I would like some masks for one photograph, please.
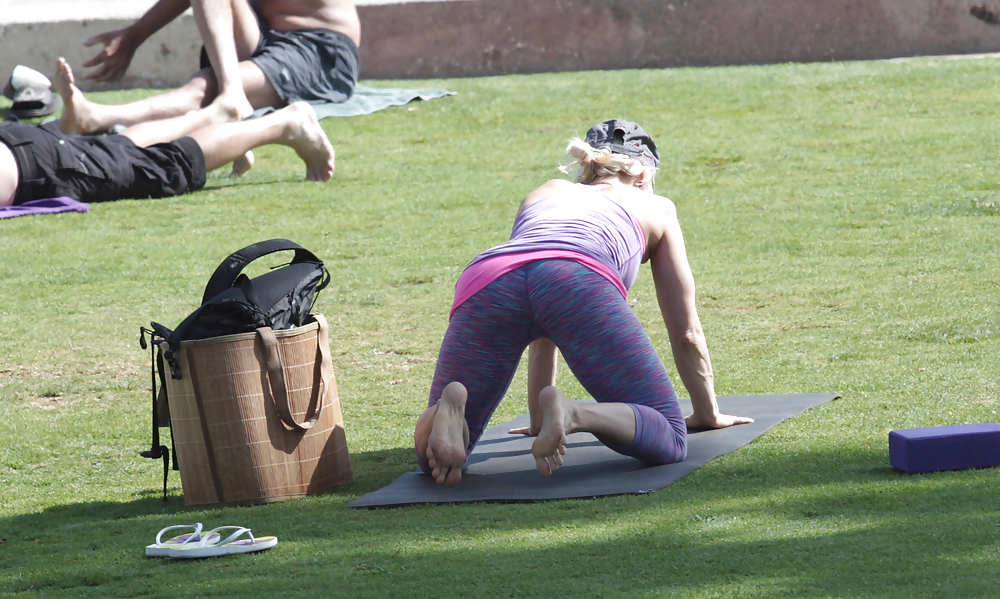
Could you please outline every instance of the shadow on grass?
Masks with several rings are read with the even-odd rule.
[[[367,452],[352,453],[351,458],[355,473],[355,483],[350,490],[358,496],[377,490],[387,485],[403,474],[417,470],[418,466],[416,461],[415,450],[411,447],[406,448],[396,448]]]
[[[423,596],[429,586],[448,596],[550,596],[555,588],[578,597],[698,594],[706,596],[845,596],[849,597],[992,596],[999,578],[989,565],[997,561],[990,506],[966,504],[926,516],[904,509],[856,518],[833,529],[822,521],[793,521],[782,531],[761,530],[745,534],[754,523],[735,518],[727,529],[722,519],[695,526],[652,525],[642,530],[582,539],[572,527],[545,526],[564,536],[550,543],[466,543],[461,548],[440,548],[440,531],[424,549],[407,552],[392,551],[389,545],[370,550],[360,548],[368,543],[364,535],[344,538],[345,543],[357,543],[360,547],[330,564],[331,582],[351,596],[377,596],[390,588],[392,596]],[[301,554],[283,564],[288,575],[281,580],[251,585],[226,572],[224,584],[239,592],[278,592],[283,588],[308,589],[309,582],[298,577],[323,563],[314,557]],[[956,483],[947,488],[913,493],[906,507],[915,507],[926,501],[938,505],[941,494],[955,500],[964,484]],[[447,563],[447,583],[437,578],[439,563]],[[318,572],[312,576],[317,583],[324,578]],[[984,484],[976,490],[985,492],[991,485]],[[202,582],[203,593],[212,588]]]
[[[188,514],[195,512],[268,508],[264,506],[235,506],[219,508],[213,505],[185,507],[178,471],[171,470],[169,475],[167,501],[163,500],[162,488],[150,488],[136,493],[141,498],[118,502],[103,501],[97,502],[82,502],[51,506],[40,512],[5,518],[0,518],[0,531],[18,530],[20,523],[29,522],[35,524],[48,521],[58,523],[70,519],[80,523],[120,520],[155,515],[173,515],[182,520],[189,520]],[[333,488],[311,497],[340,497],[344,503],[360,495],[380,488],[403,473],[415,470],[416,464],[412,449],[399,449],[352,453],[351,457],[355,475],[355,482]],[[269,505],[274,508],[295,503],[299,498],[293,498],[288,501]]]
[[[703,469],[650,495],[524,504],[480,504],[355,511],[342,504],[412,468],[412,449],[363,452],[352,456],[359,483],[316,497],[255,507],[186,509],[176,493],[164,504],[155,488],[143,493],[143,498],[124,502],[82,502],[0,519],[0,569],[18,574],[0,578],[0,591],[71,590],[74,595],[109,593],[140,597],[159,595],[176,576],[183,576],[185,593],[210,596],[219,588],[234,596],[307,593],[323,587],[353,596],[422,595],[475,596],[551,596],[553,588],[571,587],[576,596],[697,593],[709,587],[724,596],[752,594],[794,596],[884,596],[892,588],[902,596],[981,595],[998,577],[981,575],[996,561],[996,470],[906,476],[887,467],[883,452],[823,450],[788,456],[772,449],[755,452],[762,455]],[[142,552],[160,527],[197,520],[209,525],[240,524],[282,539],[278,548],[262,554],[192,562],[146,559]],[[441,562],[449,564],[447,587],[438,574]],[[534,574],[545,572],[546,585],[537,586]]]
[[[302,176],[297,178],[276,180],[254,180],[247,178],[235,177],[230,179],[227,175],[223,175],[224,181],[216,179],[214,181],[210,179],[206,185],[200,189],[189,193],[197,193],[205,191],[215,191],[229,189],[235,187],[239,182],[249,186],[280,186],[284,187],[291,183],[308,183]],[[220,167],[224,169],[228,167]]]
[[[887,465],[885,455],[881,453],[861,453],[846,461],[841,453],[821,451],[798,455],[773,455],[747,463],[728,464],[706,472],[713,462],[656,492],[635,497],[664,497],[674,485],[684,484],[686,493],[696,500],[710,502],[721,494],[732,500],[768,496],[782,489],[801,489],[813,486],[829,487],[844,484],[905,484],[909,481],[928,480],[948,474],[910,475],[898,471]],[[41,512],[0,519],[1,529],[16,528],[16,523],[23,519],[36,523],[52,517],[57,521],[67,518],[78,519],[82,522],[124,519],[149,515],[175,514],[183,518],[186,513],[216,510],[265,509],[279,510],[299,503],[297,498],[264,506],[233,506],[220,508],[211,505],[185,507],[178,471],[170,471],[167,501],[163,501],[162,488],[156,487],[137,492],[140,499],[118,502],[82,502],[51,506]],[[382,488],[403,474],[418,470],[412,447],[351,453],[355,481],[310,497],[337,497],[337,503],[345,503],[364,494]],[[823,510],[815,507],[807,510],[811,513]],[[555,501],[585,502],[589,499]],[[390,508],[396,512],[410,508]],[[479,503],[471,505],[496,505]],[[374,515],[381,510],[371,510]]]

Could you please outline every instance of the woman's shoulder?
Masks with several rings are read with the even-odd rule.
[[[559,193],[573,188],[577,185],[564,179],[552,179],[541,185],[529,193],[522,202],[520,208],[521,210],[533,204]]]
[[[647,243],[647,256],[651,255],[661,240],[673,229],[673,225],[677,220],[676,209],[672,201],[663,196],[656,195],[651,192],[632,189],[622,193],[618,203],[635,218],[646,237]]]
[[[632,188],[626,190],[619,196],[618,201],[640,221],[662,222],[669,219],[676,218],[676,208],[671,200],[663,196],[657,195],[649,191]]]

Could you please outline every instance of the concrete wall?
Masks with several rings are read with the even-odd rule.
[[[966,0],[480,0],[362,7],[363,67],[367,77],[382,78],[471,76],[551,71],[748,64],[889,58],[906,56],[989,52],[1000,51],[1000,29],[970,17]]]
[[[419,78],[475,76],[552,71],[773,63],[777,62],[873,59],[920,55],[1000,52],[1000,28],[977,21],[968,14],[969,0],[463,0],[386,3],[382,0],[359,1],[362,24],[362,77],[367,78]],[[81,47],[82,41],[98,33],[127,26],[129,20],[115,19],[63,22],[0,24],[0,78],[20,63],[49,73],[57,56],[65,55],[76,69],[98,49]],[[183,16],[148,41],[138,52],[125,79],[114,87],[172,87],[182,84],[196,68],[200,42],[191,16]]]
[[[56,57],[65,56],[78,75],[87,71],[80,65],[98,53],[101,46],[86,48],[82,46],[83,41],[97,34],[123,28],[132,21],[115,19],[32,23],[14,23],[0,25],[0,77],[5,81],[17,64],[23,64],[47,74],[54,73]],[[81,80],[81,87],[86,91],[143,87],[166,88],[179,86],[197,69],[201,42],[192,16],[183,15],[148,40],[138,50],[124,79],[114,84],[95,84]]]

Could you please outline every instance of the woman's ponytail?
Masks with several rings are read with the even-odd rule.
[[[590,184],[598,180],[615,176],[623,176],[634,179],[642,179],[644,186],[647,181],[651,189],[657,168],[644,165],[636,159],[622,154],[614,153],[607,149],[600,149],[594,148],[578,137],[574,137],[569,142],[566,149],[566,156],[571,157],[578,168],[574,176],[576,183]],[[565,173],[569,171],[566,166],[561,166],[560,170]]]

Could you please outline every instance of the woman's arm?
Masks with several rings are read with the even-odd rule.
[[[526,428],[510,429],[510,434],[525,434],[536,437],[541,429],[542,417],[538,404],[539,393],[547,386],[554,386],[556,382],[556,364],[558,357],[558,348],[549,338],[541,338],[536,340],[529,345],[528,377],[528,397],[530,426]]]
[[[686,419],[689,428],[719,428],[753,421],[752,419],[725,415],[719,412],[714,389],[714,376],[705,338],[696,309],[694,281],[687,258],[682,234],[674,205],[664,198],[663,221],[664,233],[651,257],[651,266],[660,310],[669,335],[674,360],[680,376],[691,398],[694,413]]]

